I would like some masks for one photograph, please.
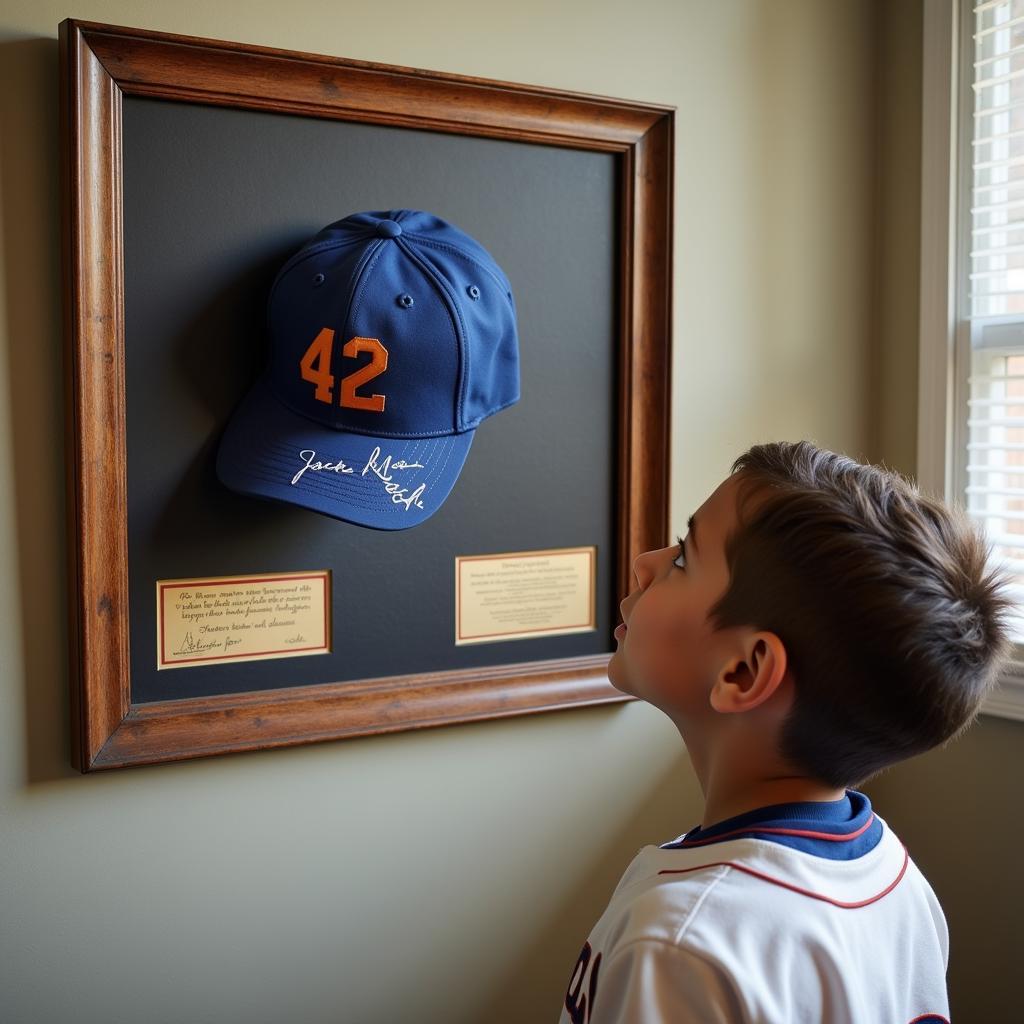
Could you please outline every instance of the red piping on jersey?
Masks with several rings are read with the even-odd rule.
[[[865,900],[854,902],[839,901],[828,896],[808,890],[734,862],[713,862],[683,869],[663,869],[658,872],[659,875],[666,875],[690,872],[713,866],[727,866],[808,897],[826,902],[842,909],[857,909],[868,905],[881,899],[893,891],[902,879],[907,869],[909,861],[909,853],[904,845],[904,862],[896,878],[881,892]]]
[[[780,827],[766,827],[760,828],[755,825],[720,834],[707,839],[683,840],[671,848],[693,847],[715,843],[731,837],[753,833],[787,835],[838,842],[849,841],[855,839],[867,831],[876,818],[872,812],[865,824],[853,832],[846,834],[834,834],[809,830],[791,829]]]

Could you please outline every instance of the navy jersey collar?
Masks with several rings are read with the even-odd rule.
[[[876,846],[882,835],[882,823],[874,814],[867,796],[857,791],[848,790],[841,800],[821,802],[808,801],[773,805],[746,812],[704,829],[695,828],[676,841],[664,845],[664,849],[689,849],[744,838],[752,838],[773,842],[831,860],[852,860],[864,855]]]

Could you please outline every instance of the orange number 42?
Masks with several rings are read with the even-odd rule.
[[[339,400],[340,407],[383,413],[387,396],[381,394],[363,395],[357,394],[357,388],[367,383],[384,372],[388,364],[388,352],[378,339],[354,337],[344,345],[342,352],[345,357],[356,358],[362,353],[370,353],[370,361],[342,378]],[[300,360],[302,379],[316,385],[314,396],[316,400],[328,404],[332,404],[335,378],[330,371],[335,333],[333,329],[323,327]]]

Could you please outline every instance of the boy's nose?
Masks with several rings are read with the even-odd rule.
[[[656,574],[657,556],[661,553],[658,551],[649,551],[641,554],[636,557],[633,564],[633,572],[640,589],[646,589]]]

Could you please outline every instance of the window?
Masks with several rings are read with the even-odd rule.
[[[919,482],[925,488],[964,505],[992,543],[992,560],[1010,574],[1019,611],[1010,622],[1017,648],[1015,660],[984,712],[1024,719],[1024,0],[943,0],[924,4],[923,71],[921,329],[919,446]]]
[[[972,517],[984,527],[993,545],[993,558],[1011,571],[1015,580],[1014,594],[1024,611],[1024,467],[1024,0],[994,0],[970,5],[971,31],[963,35],[970,63],[971,119],[965,127],[964,142],[969,141],[970,191],[962,223],[967,251],[962,265],[968,269],[962,300],[968,374],[961,414],[966,413],[965,445],[959,449],[961,489]],[[1015,642],[1024,642],[1023,613],[1012,622]]]

